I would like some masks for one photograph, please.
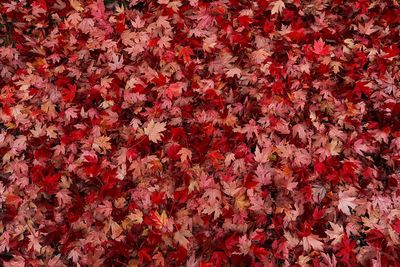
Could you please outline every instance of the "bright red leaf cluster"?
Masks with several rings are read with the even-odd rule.
[[[0,266],[265,266],[400,266],[400,9],[397,0],[368,1],[318,0],[218,0],[1,0],[0,6]]]

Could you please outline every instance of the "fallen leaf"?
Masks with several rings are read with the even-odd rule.
[[[155,143],[156,143],[161,140],[162,136],[163,136],[162,132],[166,130],[165,125],[166,127],[166,123],[153,122],[155,121],[153,120],[152,120],[148,123],[147,127],[144,128],[144,132],[149,138],[149,140]]]

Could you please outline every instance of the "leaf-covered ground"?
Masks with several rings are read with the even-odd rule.
[[[400,266],[400,6],[395,0],[357,1],[329,0],[223,0],[217,1],[195,0],[124,0],[1,0],[0,8],[0,266],[200,266]]]

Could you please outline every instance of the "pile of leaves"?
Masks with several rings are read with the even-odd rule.
[[[400,31],[400,6],[396,0],[354,1],[332,0],[221,0],[217,1],[195,0],[1,0],[0,8],[0,266],[327,266],[400,266]]]

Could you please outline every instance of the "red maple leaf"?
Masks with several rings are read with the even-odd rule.
[[[189,46],[185,46],[180,49],[178,53],[178,57],[182,58],[185,63],[188,63],[190,60],[190,56],[194,55],[193,51]]]
[[[325,42],[321,39],[319,40],[314,42],[313,48],[315,53],[319,55],[328,55],[329,53],[329,46],[325,45]]]
[[[62,95],[64,101],[67,102],[72,102],[74,99],[76,92],[76,85],[71,85],[69,84],[67,85],[68,89],[64,89]]]
[[[338,246],[338,249],[337,256],[341,257],[340,260],[341,261],[348,266],[352,266],[356,263],[356,259],[354,250],[356,247],[356,242],[353,240],[349,240],[347,234],[344,234],[341,242]]]

